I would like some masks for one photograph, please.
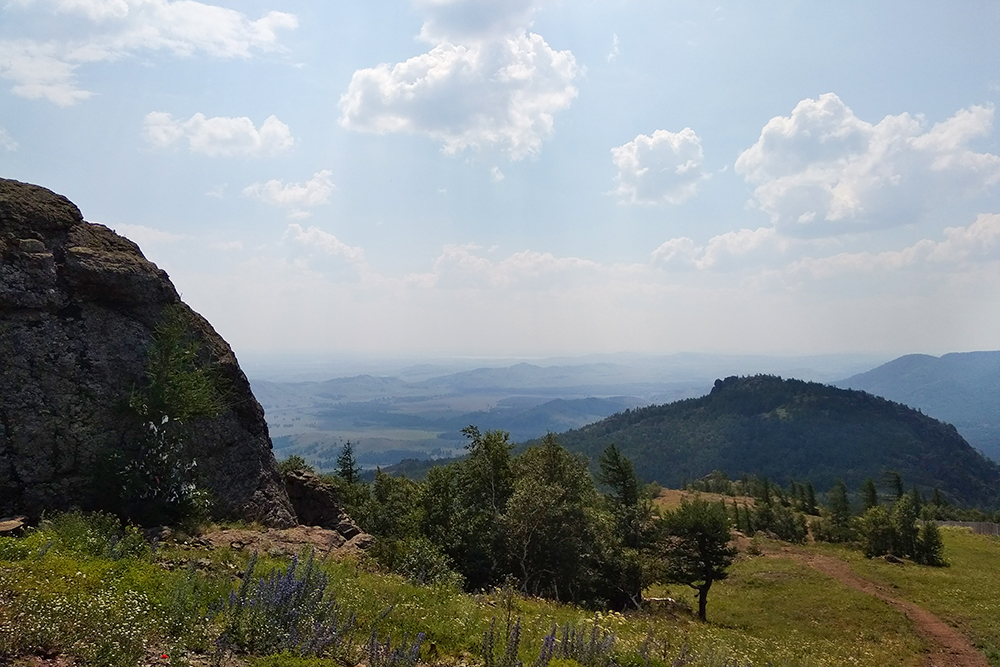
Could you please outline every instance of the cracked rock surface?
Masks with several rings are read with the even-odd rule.
[[[205,319],[184,305],[166,273],[145,258],[137,245],[104,226],[86,222],[77,207],[66,198],[38,186],[0,178],[0,516],[22,513],[35,520],[44,511],[94,507],[99,489],[95,487],[95,473],[104,458],[128,437],[125,413],[130,393],[143,383],[148,349],[166,307],[180,307],[204,358],[227,388],[224,411],[217,417],[194,420],[188,427],[187,440],[204,486],[213,494],[220,515],[281,528],[297,525],[296,518],[275,463],[264,415],[231,349]]]

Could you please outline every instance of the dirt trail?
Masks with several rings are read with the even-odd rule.
[[[783,549],[770,554],[795,559],[837,580],[845,585],[878,598],[904,613],[913,622],[916,632],[930,643],[929,650],[922,667],[990,667],[986,657],[973,646],[958,630],[916,604],[892,595],[889,587],[881,585],[856,575],[844,561],[830,556]]]

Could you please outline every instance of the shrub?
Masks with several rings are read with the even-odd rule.
[[[100,512],[89,513],[75,512],[66,512],[44,520],[41,526],[41,530],[53,535],[61,548],[88,556],[113,560],[128,558],[148,559],[151,554],[151,549],[141,532],[134,526],[123,526],[118,518],[111,514]]]

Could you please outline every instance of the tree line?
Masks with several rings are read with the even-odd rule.
[[[624,609],[641,605],[643,591],[655,582],[688,585],[697,592],[700,618],[705,619],[708,592],[714,582],[725,578],[736,551],[730,544],[730,519],[724,507],[697,498],[668,513],[655,510],[651,490],[641,484],[631,461],[612,444],[601,454],[597,476],[590,475],[586,459],[563,448],[553,433],[515,456],[508,433],[499,430],[483,432],[472,426],[462,430],[467,440],[467,457],[430,470],[422,482],[377,472],[372,483],[362,481],[350,442],[344,445],[335,474],[326,477],[336,487],[348,513],[360,526],[378,538],[369,553],[381,566],[419,583],[447,583],[474,591],[512,584],[523,594],[596,608]],[[285,468],[303,465],[304,460],[282,462]]]
[[[811,482],[790,482],[785,489],[763,477],[749,476],[737,481],[730,480],[722,473],[717,471],[686,486],[690,489],[732,496],[732,502],[722,502],[729,509],[734,528],[750,535],[762,532],[785,541],[804,542],[810,533],[815,540],[855,544],[869,557],[889,555],[910,558],[919,563],[936,566],[945,565],[942,540],[935,521],[943,518],[980,516],[981,512],[952,507],[937,488],[928,502],[915,486],[906,492],[901,474],[888,470],[883,476],[883,495],[871,477],[865,480],[854,501],[846,484],[840,479],[827,491],[823,505],[817,502],[816,493]],[[854,508],[860,499],[860,508]]]

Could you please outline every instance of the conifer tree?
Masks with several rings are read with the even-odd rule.
[[[884,476],[885,484],[893,494],[893,502],[898,502],[903,496],[905,492],[901,476],[897,471],[887,471]]]
[[[698,616],[702,621],[706,620],[706,608],[708,592],[714,582],[725,579],[728,575],[727,571],[737,553],[736,549],[730,546],[730,528],[727,514],[715,504],[699,499],[689,502],[684,500],[679,508],[668,514],[664,520],[665,533],[662,551],[665,557],[664,572],[667,581],[690,586],[698,592],[699,601]]]
[[[357,483],[360,479],[360,468],[357,463],[353,450],[353,445],[349,439],[344,445],[336,461],[337,467],[336,474],[348,484],[352,485]]]
[[[862,496],[864,508],[865,511],[878,505],[879,503],[877,488],[873,480],[869,477],[864,481],[862,488]]]
[[[947,564],[943,556],[943,542],[938,527],[934,521],[925,521],[921,526],[917,540],[916,549],[914,559],[921,564],[940,567]]]
[[[804,511],[808,514],[814,516],[818,514],[815,492],[812,482],[808,481],[806,488],[806,498]]]

